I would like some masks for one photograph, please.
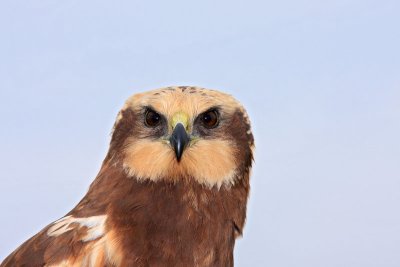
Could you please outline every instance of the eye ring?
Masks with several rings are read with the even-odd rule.
[[[145,113],[145,121],[144,119],[145,124],[147,127],[151,127],[153,128],[157,126],[161,123],[161,115],[154,111],[150,109],[147,109]]]
[[[205,128],[210,129],[217,127],[219,123],[219,115],[217,111],[218,110],[213,109],[205,112],[200,115],[200,120],[202,124]]]

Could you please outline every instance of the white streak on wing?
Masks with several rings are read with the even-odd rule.
[[[55,221],[52,226],[48,229],[47,234],[50,236],[58,236],[72,230],[76,227],[74,224],[79,224],[78,228],[83,227],[88,227],[87,234],[81,240],[85,242],[94,240],[104,235],[105,231],[105,222],[108,216],[104,215],[94,216],[82,218],[76,218],[70,215],[65,217],[64,217],[59,220]]]
[[[68,261],[63,261],[61,262],[56,264],[48,265],[46,263],[45,267],[66,267],[71,266],[71,263]]]
[[[74,228],[69,227],[72,222],[73,224],[73,217],[71,216],[67,216],[58,220],[53,223],[53,226],[48,229],[47,234],[50,236],[58,236],[73,229]]]

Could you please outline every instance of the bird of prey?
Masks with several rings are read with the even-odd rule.
[[[254,141],[247,113],[240,103],[228,94],[198,87],[181,86],[163,88],[134,95],[128,99],[119,113],[113,128],[109,149],[98,174],[83,199],[65,216],[49,225],[24,243],[5,259],[0,266],[138,266],[233,266],[233,254],[235,239],[242,234],[246,215],[246,207],[249,191],[249,177],[253,160]]]

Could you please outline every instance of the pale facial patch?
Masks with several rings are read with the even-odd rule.
[[[47,235],[56,237],[72,230],[76,229],[76,230],[82,227],[87,227],[87,233],[82,239],[83,242],[86,242],[94,240],[104,235],[105,231],[105,223],[107,216],[105,215],[101,215],[97,216],[93,216],[85,218],[76,218],[72,216],[67,216],[53,223],[53,225],[47,230]]]
[[[223,140],[204,140],[200,139],[186,148],[179,163],[177,162],[175,154],[169,144],[150,140],[138,140],[131,143],[125,151],[126,157],[125,156],[124,166],[129,175],[137,177],[139,179],[148,179],[156,181],[166,177],[173,179],[179,179],[183,177],[192,177],[198,182],[211,187],[215,186],[219,187],[223,184],[233,184],[236,172],[236,164],[234,156],[236,152],[234,146],[231,142]]]

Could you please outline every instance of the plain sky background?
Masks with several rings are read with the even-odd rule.
[[[6,256],[22,242],[51,222],[67,213],[83,196],[96,175],[108,147],[109,134],[118,111],[127,97],[134,93],[169,85],[195,85],[222,90],[232,94],[246,106],[253,123],[257,149],[247,223],[243,238],[236,243],[235,256],[236,266],[307,267],[400,267],[400,1],[353,0],[211,1],[107,1],[1,0],[0,7],[0,260]]]

